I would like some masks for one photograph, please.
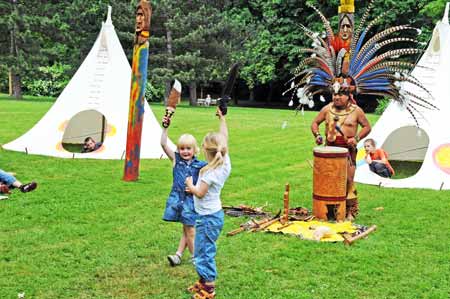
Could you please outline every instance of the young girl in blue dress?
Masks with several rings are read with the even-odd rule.
[[[177,143],[177,150],[173,151],[167,144],[168,128],[163,128],[161,138],[161,145],[164,151],[173,164],[173,182],[170,194],[167,200],[163,220],[175,222],[181,222],[183,225],[183,229],[176,253],[173,255],[168,255],[167,258],[171,266],[181,265],[182,255],[187,247],[190,252],[193,261],[194,256],[194,251],[195,223],[197,215],[194,209],[193,195],[186,190],[185,181],[186,177],[192,177],[193,181],[196,182],[201,168],[205,166],[206,162],[198,160],[195,154],[199,152],[196,140],[191,134],[183,134],[179,139]],[[170,119],[164,116],[163,122],[170,124]]]

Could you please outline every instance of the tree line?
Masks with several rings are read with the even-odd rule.
[[[285,83],[292,75],[293,71],[303,57],[299,50],[310,45],[299,24],[303,24],[319,33],[324,31],[320,19],[302,0],[152,0],[153,13],[151,25],[148,98],[161,101],[168,89],[168,83],[175,77],[188,87],[190,100],[193,105],[197,97],[204,96],[204,91],[213,88],[217,90],[226,78],[228,67],[235,62],[241,63],[240,85],[236,98],[263,101],[278,101],[286,88]],[[135,20],[134,11],[137,1],[109,0],[57,0],[49,1],[1,0],[0,5],[0,91],[9,93],[17,98],[21,98],[23,93],[35,95],[57,96],[63,89],[88,53],[106,16],[108,4],[113,8],[112,19],[123,48],[131,62],[133,32]],[[409,24],[423,31],[419,38],[424,44],[429,40],[435,22],[442,17],[446,0],[376,0],[371,15],[372,19],[384,12],[390,11],[373,31],[397,24]],[[340,0],[306,0],[322,11],[331,21],[333,28],[337,28],[337,8]],[[369,1],[365,0],[355,0],[357,23]]]

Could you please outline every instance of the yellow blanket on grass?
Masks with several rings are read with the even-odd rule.
[[[338,223],[334,223],[312,220],[314,221],[291,221],[292,224],[280,230],[277,229],[283,225],[279,222],[276,222],[265,229],[266,232],[289,234],[295,235],[303,239],[310,240],[318,240],[317,235],[321,235],[316,233],[316,237],[314,234],[316,230],[321,231],[327,231],[319,241],[326,242],[341,242],[345,239],[338,233],[347,233],[351,234],[357,231],[358,227],[353,224],[349,221]]]

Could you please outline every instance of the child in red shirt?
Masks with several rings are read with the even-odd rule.
[[[382,149],[377,149],[375,141],[372,139],[366,139],[364,142],[364,148],[366,152],[365,160],[369,165],[370,170],[382,177],[390,177],[395,174],[394,170],[387,159],[387,153]]]

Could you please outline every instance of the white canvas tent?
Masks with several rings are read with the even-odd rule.
[[[131,76],[131,68],[113,26],[111,19],[111,7],[109,7],[107,20],[103,25],[96,41],[87,57],[49,111],[44,116],[33,128],[17,139],[3,146],[4,149],[42,155],[67,158],[123,159],[126,148],[126,144]],[[141,158],[160,158],[165,157],[160,145],[161,128],[149,105],[145,102],[145,108],[141,147]],[[103,141],[103,146],[97,151],[90,153],[73,153],[66,150],[62,144],[81,144],[88,135],[92,137],[97,141]]]
[[[392,179],[383,178],[370,171],[368,166],[364,159],[363,140],[358,145],[357,167],[355,179],[357,182],[397,188],[413,188],[450,189],[450,131],[449,127],[450,121],[450,26],[448,20],[449,3],[448,2],[443,20],[437,23],[427,49],[412,72],[412,75],[418,79],[432,94],[434,98],[434,103],[440,110],[429,110],[421,109],[422,115],[418,117],[420,128],[416,127],[415,121],[407,111],[396,103],[391,103],[374,126],[368,138],[374,139],[378,147],[382,147],[388,154],[390,160],[407,161],[423,161],[420,170],[414,175],[408,178],[400,179],[395,179],[395,175]],[[404,88],[416,94],[427,98],[425,94],[410,84],[405,84]]]

